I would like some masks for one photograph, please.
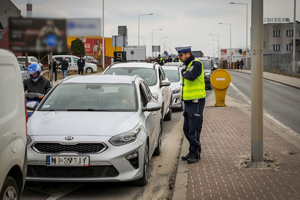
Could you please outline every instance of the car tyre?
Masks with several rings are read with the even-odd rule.
[[[0,199],[7,200],[13,199],[14,200],[16,199],[17,200],[19,199],[20,191],[16,182],[15,179],[10,176],[7,176],[3,184],[2,191],[1,189]]]
[[[147,141],[145,145],[144,158],[143,173],[143,177],[137,180],[133,181],[132,180],[132,185],[139,186],[145,186],[147,184],[148,180],[148,174],[149,158],[149,149]]]
[[[93,69],[90,67],[89,66],[86,70],[86,73],[90,74],[93,73]]]
[[[161,119],[160,124],[160,128],[158,140],[158,144],[153,154],[155,156],[159,156],[161,154],[162,150],[162,131],[163,127],[162,129],[163,123]]]
[[[170,103],[169,107],[169,111],[165,117],[164,120],[169,121],[172,119],[172,97]]]

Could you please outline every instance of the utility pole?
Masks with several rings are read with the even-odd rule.
[[[251,38],[252,53],[251,66],[251,102],[251,161],[248,165],[248,167],[257,168],[266,167],[266,163],[264,162],[263,151],[263,55],[262,51],[263,25],[263,0],[252,0],[251,19],[251,25],[252,29]]]
[[[296,64],[295,57],[296,45],[296,41],[295,43],[296,39],[296,0],[294,0],[294,17],[293,32],[293,53],[292,68],[292,73],[295,73],[296,71]]]

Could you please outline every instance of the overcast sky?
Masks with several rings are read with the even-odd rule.
[[[249,4],[249,39],[250,37],[251,13],[251,0],[166,0],[105,0],[105,37],[110,37],[117,34],[118,30],[117,27],[121,25],[127,26],[128,30],[128,45],[138,45],[138,14],[154,13],[150,16],[141,16],[141,21],[140,36],[145,39],[140,39],[140,44],[143,45],[145,40],[147,47],[147,55],[151,55],[151,33],[153,29],[164,29],[160,31],[154,31],[154,45],[158,45],[161,37],[162,46],[166,40],[166,50],[172,53],[176,53],[174,47],[186,44],[192,45],[192,50],[202,50],[205,55],[212,55],[213,51],[213,43],[215,50],[215,56],[217,56],[217,41],[211,41],[218,36],[211,36],[208,34],[219,34],[220,42],[220,48],[229,48],[230,31],[228,25],[219,25],[220,22],[225,23],[231,23],[232,29],[232,48],[245,48],[246,44],[246,5],[232,5],[228,3],[232,1]],[[102,0],[30,0],[33,5],[33,17],[77,18],[102,18]],[[264,0],[264,18],[289,18],[293,21],[294,0]],[[23,16],[26,16],[26,5],[29,0],[11,0],[20,10]],[[300,21],[300,1],[298,1],[297,8],[298,11],[296,20]],[[163,37],[169,37],[164,40]],[[250,46],[250,38],[248,42]]]

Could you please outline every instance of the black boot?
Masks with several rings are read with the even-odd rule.
[[[190,157],[187,161],[188,164],[196,163],[202,158],[198,158]]]
[[[186,156],[182,156],[181,159],[185,161],[189,159],[190,157],[188,153]]]

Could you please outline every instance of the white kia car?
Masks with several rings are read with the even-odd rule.
[[[144,80],[137,76],[95,75],[96,76],[71,76],[62,81],[57,85],[46,95],[29,120],[28,125],[29,142],[27,146],[28,158],[28,166],[27,181],[62,181],[66,182],[73,181],[96,182],[119,181],[131,181],[136,185],[146,185],[148,178],[148,165],[152,155],[160,155],[161,151],[162,130],[161,107],[157,102]]]

